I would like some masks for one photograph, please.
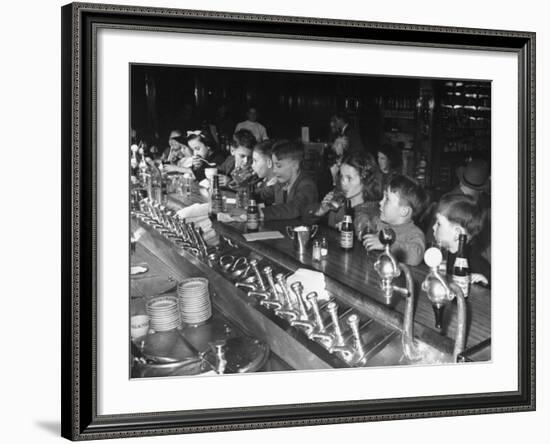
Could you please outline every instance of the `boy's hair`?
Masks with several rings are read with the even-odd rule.
[[[423,212],[427,201],[427,195],[423,188],[414,180],[404,175],[395,175],[389,183],[387,188],[392,192],[398,194],[400,200],[400,204],[404,206],[409,206],[412,210],[412,218],[414,219]]]
[[[275,142],[272,148],[272,155],[274,156],[279,160],[287,159],[287,158],[295,160],[299,162],[303,161],[304,155],[304,148],[302,143],[298,141],[281,140],[276,142]]]
[[[473,238],[479,234],[483,228],[487,214],[486,208],[477,200],[473,196],[455,194],[443,196],[439,202],[436,211],[447,218],[450,221],[462,227]]]
[[[254,152],[256,152],[264,156],[271,158],[272,152],[272,150],[274,143],[272,140],[266,140],[256,144],[254,147]]]
[[[245,129],[241,129],[234,134],[233,139],[233,147],[235,148],[240,147],[244,147],[252,150],[257,141],[255,137],[251,131]]]

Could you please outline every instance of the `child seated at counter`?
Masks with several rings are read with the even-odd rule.
[[[263,201],[262,197],[263,191],[266,187],[275,185],[277,182],[273,169],[272,150],[273,144],[274,142],[270,140],[266,140],[255,145],[252,155],[252,170],[258,177],[259,181],[255,184],[253,189],[255,197],[257,201]]]
[[[378,230],[389,227],[395,231],[396,239],[390,250],[397,260],[408,265],[416,266],[422,262],[425,249],[425,237],[423,232],[414,224],[413,219],[423,212],[426,201],[426,194],[422,187],[408,177],[401,175],[396,175],[391,180],[384,191],[384,195],[380,205],[380,220]],[[377,234],[368,234],[363,237],[363,245],[368,250],[382,250],[383,246]]]
[[[478,238],[483,229],[486,222],[487,210],[475,197],[455,194],[443,196],[437,206],[434,224],[432,228],[435,241],[448,251],[447,262],[447,272],[451,274],[455,256],[458,250],[459,234],[467,234],[467,247],[466,254],[468,258],[472,283],[489,284],[491,275],[491,267],[489,262],[482,254],[483,249]]]
[[[185,139],[187,145],[193,154],[189,162],[185,166],[177,165],[164,165],[165,172],[175,172],[183,174],[190,174],[199,182],[205,179],[205,169],[209,167],[216,167],[223,162],[225,158],[223,154],[213,149],[213,145],[208,137],[199,130],[194,131],[187,131],[187,135]]]
[[[328,226],[338,229],[344,217],[345,209],[345,200],[349,200],[354,214],[354,227],[357,234],[361,232],[371,232],[377,228],[379,220],[379,203],[382,197],[380,173],[376,164],[371,155],[361,154],[353,154],[344,156],[339,167],[338,182],[337,186],[325,196],[320,204],[312,204],[307,211],[306,221],[313,223],[325,218]]]
[[[262,215],[265,221],[273,220],[294,219],[303,216],[305,210],[309,204],[317,202],[318,196],[317,186],[314,180],[302,171],[301,164],[304,154],[303,145],[299,142],[281,140],[274,144],[272,150],[273,173],[276,180],[276,184],[267,186],[262,190],[261,197],[267,206],[262,210]]]
[[[256,142],[254,135],[245,128],[236,132],[233,137],[233,143],[230,149],[230,154],[218,168],[219,183],[222,187],[228,184],[233,176],[239,182],[252,175],[251,163],[252,155],[252,151]]]

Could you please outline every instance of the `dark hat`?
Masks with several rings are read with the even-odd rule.
[[[484,159],[474,159],[464,167],[459,167],[457,171],[457,175],[460,182],[464,185],[476,191],[482,191],[486,189],[488,180],[490,175],[490,170],[489,165]]]

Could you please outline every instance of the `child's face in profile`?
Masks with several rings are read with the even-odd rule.
[[[289,182],[295,173],[296,174],[299,169],[299,163],[296,159],[288,158],[279,159],[274,155],[272,156],[273,164],[273,169],[274,175],[279,183],[285,184]]]
[[[250,149],[243,147],[239,146],[234,149],[233,154],[235,158],[235,168],[242,168],[248,165],[250,165],[251,161],[252,153]]]
[[[387,188],[384,193],[384,197],[380,203],[381,220],[389,224],[398,224],[403,222],[403,218],[406,214],[407,208],[401,205],[399,195],[398,193],[394,192]]]
[[[252,168],[256,175],[261,179],[265,178],[268,174],[269,171],[272,167],[272,162],[271,158],[260,153],[254,150],[252,157]]]
[[[363,188],[363,185],[358,171],[353,167],[344,163],[340,169],[340,182],[341,188],[347,198],[353,197],[361,192]]]
[[[440,213],[436,213],[435,222],[432,228],[436,242],[440,244],[444,248],[454,250],[455,246],[458,242],[459,226],[451,221],[445,216]]]

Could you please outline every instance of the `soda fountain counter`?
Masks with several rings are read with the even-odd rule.
[[[404,352],[404,334],[407,306],[406,298],[393,297],[388,304],[373,266],[378,254],[366,252],[358,242],[351,251],[344,252],[339,248],[337,231],[319,226],[318,236],[328,238],[329,255],[321,261],[312,261],[311,248],[298,255],[286,232],[286,226],[298,225],[297,221],[262,223],[260,230],[276,230],[284,234],[284,238],[247,242],[243,236],[246,231],[245,223],[213,221],[217,237],[205,243],[200,231],[174,217],[174,213],[157,205],[155,209],[133,209],[131,217],[132,234],[139,229],[140,235],[132,261],[155,262],[157,282],[141,294],[158,294],[185,278],[202,276],[208,278],[214,315],[204,326],[178,328],[175,334],[180,335],[195,353],[204,354],[218,341],[227,341],[230,336],[245,336],[269,348],[269,358],[260,365],[249,367],[250,371],[302,369],[317,369],[454,362],[453,349],[457,332],[457,303],[449,303],[443,312],[442,329],[435,329],[432,304],[420,286],[429,271],[426,266],[410,267],[414,297],[413,318],[414,343],[418,353],[414,360]],[[490,360],[491,291],[473,284],[466,306],[465,349],[461,360]],[[318,299],[315,292],[307,292],[300,283],[287,284],[286,279],[300,267],[323,273],[330,301]],[[200,328],[209,330],[203,339],[197,339]],[[401,285],[405,279],[398,277],[394,282]],[[132,301],[131,310],[135,310],[136,301]]]

